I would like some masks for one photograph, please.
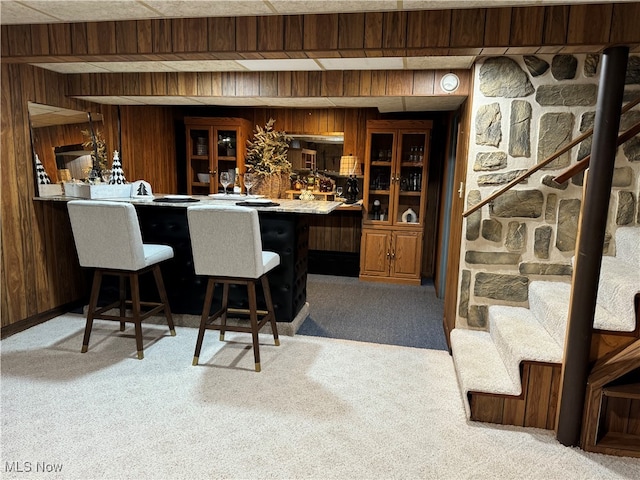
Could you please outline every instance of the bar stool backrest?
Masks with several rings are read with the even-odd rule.
[[[75,243],[80,265],[84,267],[88,267],[135,271],[145,267],[145,257],[143,243],[137,215],[134,205],[124,202],[101,201],[91,200],[75,200],[68,202],[68,209]]]
[[[258,212],[254,209],[233,205],[226,206],[208,205],[190,206],[187,211],[194,265],[196,274],[218,277],[252,278],[256,279],[265,273],[262,256],[262,248]]]

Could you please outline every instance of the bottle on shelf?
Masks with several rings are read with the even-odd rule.
[[[234,182],[233,193],[238,194],[242,193],[242,186],[240,181],[240,177],[239,168],[236,167],[235,169]]]

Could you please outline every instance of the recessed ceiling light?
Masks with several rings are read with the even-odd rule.
[[[440,83],[442,90],[449,92],[454,92],[458,88],[459,84],[459,80],[458,76],[452,73],[448,73],[443,76]]]

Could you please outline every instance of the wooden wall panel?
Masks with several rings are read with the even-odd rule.
[[[304,16],[304,22],[303,26],[304,30],[303,45],[303,49],[307,51],[324,50],[336,50],[338,46],[338,14],[320,14],[318,15],[308,15]]]
[[[364,49],[365,26],[365,13],[350,13],[348,14],[339,14],[338,19],[338,48],[341,50],[355,50],[360,52]]]
[[[545,16],[545,7],[523,7],[521,8],[513,8],[512,12],[511,27],[509,41],[509,46],[529,46],[542,44]]]
[[[383,27],[383,13],[379,12],[369,12],[365,14],[364,39],[364,49],[380,49],[382,46],[382,39],[379,32],[381,32]]]
[[[173,111],[172,107],[136,106],[121,106],[122,141],[123,141],[121,156],[123,168],[126,176],[129,181],[144,179],[150,183],[154,192],[175,193],[177,189],[177,174],[175,129]]]
[[[486,46],[501,46],[508,45],[510,40],[511,30],[512,8],[502,8],[498,9],[487,9],[485,19],[484,44]]]
[[[74,60],[74,55],[85,60],[148,60],[274,58],[300,58],[370,56],[473,54],[501,54],[505,52],[524,54],[565,50],[597,52],[614,42],[628,44],[634,49],[640,47],[640,31],[634,22],[640,12],[640,3],[604,3],[562,6],[509,7],[485,9],[465,9],[278,16],[176,19],[56,24],[41,26],[3,25],[3,61],[28,62],[43,59],[36,56],[51,55],[51,61]]]
[[[279,17],[273,16],[264,16],[257,19],[258,37],[258,45],[260,45],[263,50],[269,51],[282,50],[284,42],[284,23]]]
[[[39,24],[37,25],[31,25],[30,33],[31,43],[33,54],[38,55],[49,55],[48,32],[47,25],[43,24]]]
[[[172,38],[171,36],[172,24],[170,20],[163,19],[159,20],[151,20],[152,32],[152,51],[155,53],[165,53],[171,51],[171,42]]]
[[[450,33],[450,47],[478,47],[483,45],[485,24],[486,9],[459,9],[452,12],[451,28]]]
[[[49,53],[52,55],[68,55],[72,53],[71,24],[48,24],[49,34]]]
[[[130,21],[126,21],[116,22],[116,29],[115,33],[116,37],[116,52],[120,54],[137,53],[138,49],[138,22],[134,20]]]
[[[207,18],[181,18],[173,20],[172,33],[172,52],[203,52],[208,50],[207,25]]]
[[[408,14],[407,37],[407,51],[410,55],[414,52],[422,55],[422,51],[426,46],[440,48],[448,48],[450,39],[451,10],[435,10],[433,11],[426,11],[412,12]]]
[[[567,43],[571,45],[580,44],[604,44],[608,43],[610,35],[611,22],[613,11],[613,5],[609,4],[598,4],[594,5],[572,5],[570,9],[567,38]]]
[[[635,3],[621,4],[613,4],[612,18],[609,41],[613,43],[623,42],[627,39],[636,35],[639,29],[640,9],[640,3],[634,2]]]
[[[94,54],[98,55],[103,54],[112,54],[117,51],[116,46],[116,36],[115,22],[89,22],[86,24],[87,32],[87,40],[88,54]]]
[[[2,111],[12,113],[1,117],[1,140],[2,173],[0,177],[3,199],[0,209],[2,220],[2,262],[3,280],[1,292],[2,300],[2,328],[26,321],[79,298],[83,295],[85,283],[79,268],[73,268],[73,259],[69,260],[68,253],[73,246],[58,213],[52,210],[43,208],[40,202],[32,200],[35,193],[34,168],[32,159],[27,105],[29,101],[80,110],[89,110],[84,102],[66,98],[64,90],[65,84],[62,75],[37,69],[27,65],[7,65],[3,63],[1,67],[2,77]],[[68,266],[61,266],[64,261],[68,262]]]
[[[382,48],[389,50],[387,55],[396,56],[404,55],[404,49],[406,45],[407,16],[407,12],[385,12],[384,16],[382,34]]]
[[[545,27],[543,37],[543,44],[548,45],[562,45],[566,44],[567,38],[567,29],[569,13],[569,6],[550,6],[546,8]]]
[[[230,52],[235,50],[235,27],[236,29],[235,19],[230,17],[218,17],[208,19],[208,49],[211,51],[217,51]]]

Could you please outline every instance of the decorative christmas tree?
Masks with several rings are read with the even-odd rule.
[[[39,159],[38,154],[35,154],[36,175],[37,175],[38,184],[50,184],[52,183],[50,178],[45,170],[43,165]]]
[[[127,184],[126,180],[119,156],[119,151],[114,151],[112,167],[112,175],[109,184],[113,185],[118,184],[118,185]]]

